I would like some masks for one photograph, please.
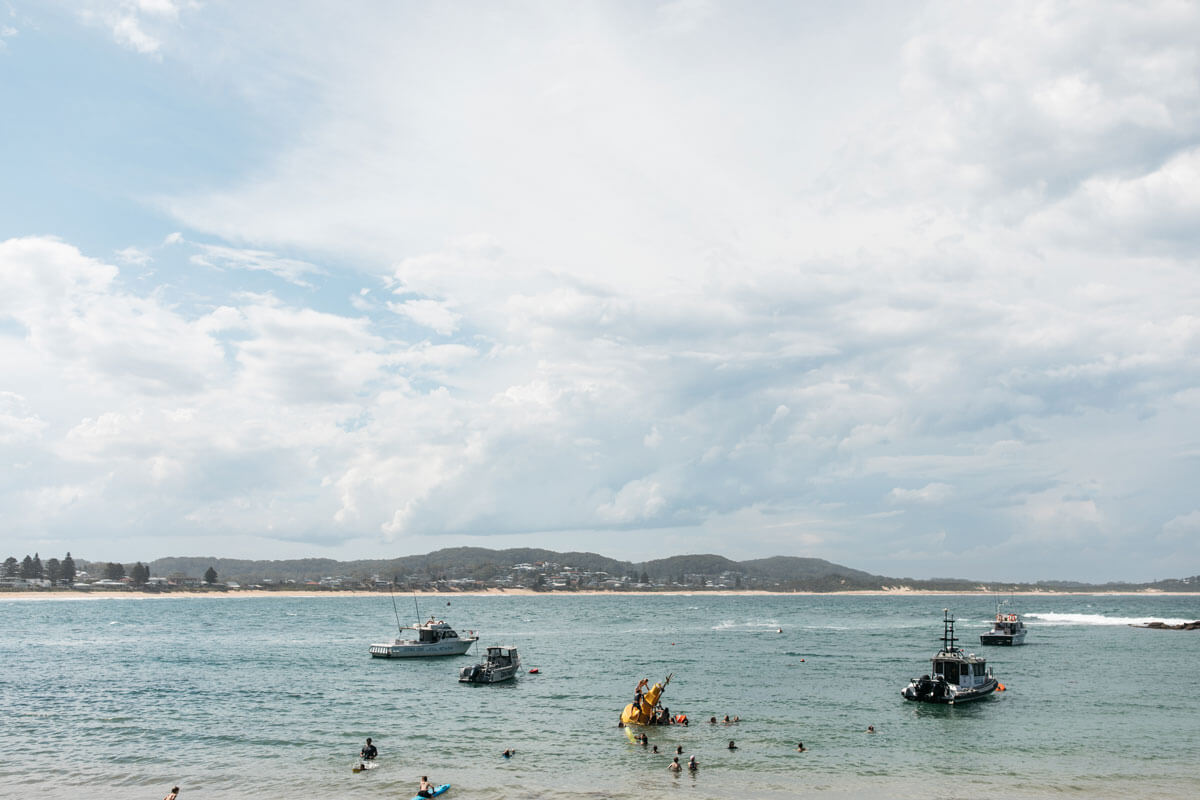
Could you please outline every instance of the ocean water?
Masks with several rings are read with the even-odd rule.
[[[475,659],[385,660],[369,658],[367,645],[393,637],[396,623],[389,597],[216,598],[0,600],[0,798],[158,798],[177,783],[184,798],[410,798],[421,775],[454,785],[449,798],[787,797],[986,798],[1193,798],[1200,795],[1200,693],[1195,691],[1200,632],[1139,630],[1131,622],[1200,620],[1200,597],[1017,596],[1010,607],[1026,617],[1029,644],[1018,648],[980,647],[977,639],[995,610],[991,598],[975,596],[555,596],[422,597],[420,610],[481,634],[481,644],[513,644],[539,673],[495,686],[459,685],[456,670]],[[898,694],[909,678],[924,673],[940,641],[942,608],[955,612],[964,646],[985,655],[1008,692],[953,709],[904,702]],[[675,673],[663,699],[673,712],[688,713],[692,725],[645,729],[660,755],[634,744],[615,723],[641,677],[658,680]],[[379,768],[355,775],[350,769],[367,735],[380,747]],[[672,775],[666,768],[677,745],[702,764],[697,774]],[[742,717],[734,726],[706,722],[727,714]],[[411,598],[397,598],[407,621],[413,617]]]

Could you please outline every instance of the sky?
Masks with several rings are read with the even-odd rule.
[[[1200,574],[1200,4],[1179,2],[474,2],[250,3],[185,0],[0,1],[0,554],[133,561],[169,556],[387,558],[458,546],[576,549],[638,561],[685,553],[812,556],[888,576],[1143,581]]]

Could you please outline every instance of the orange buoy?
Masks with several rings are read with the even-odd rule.
[[[997,688],[998,689],[996,690],[1001,692],[1006,691],[1006,688],[1004,684],[998,682]]]
[[[540,672],[539,668],[534,668],[530,669],[529,672],[531,674],[540,674]]]

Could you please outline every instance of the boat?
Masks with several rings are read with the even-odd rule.
[[[944,629],[941,649],[931,660],[931,673],[911,680],[901,693],[905,700],[952,705],[980,699],[1004,688],[993,675],[984,658],[965,651],[957,646],[954,631],[954,618],[944,608]]]
[[[377,643],[370,646],[369,651],[372,656],[378,658],[403,658],[437,656],[464,655],[479,638],[471,632],[466,636],[460,636],[447,622],[431,618],[427,622],[418,625],[401,627],[400,631],[411,630],[416,632],[416,638],[396,638],[390,643]]]
[[[487,651],[487,656],[484,662],[461,668],[459,675],[459,682],[468,683],[495,683],[513,678],[520,668],[520,659],[516,648],[511,646],[488,646]]]
[[[656,706],[663,692],[673,677],[673,673],[667,675],[661,683],[656,683],[643,693],[642,689],[648,683],[648,679],[644,679],[639,683],[635,692],[635,702],[626,705],[621,714],[621,720],[625,725],[636,724],[642,725],[649,724],[655,713]]]
[[[1020,645],[1024,643],[1027,628],[1016,613],[1002,613],[997,602],[995,618],[991,630],[980,635],[981,645]]]

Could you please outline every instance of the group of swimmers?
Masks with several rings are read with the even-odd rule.
[[[378,756],[378,749],[373,743],[372,738],[368,737],[365,744],[360,751],[360,764],[354,771],[359,771],[367,769],[367,762],[375,760]],[[421,776],[417,796],[423,798],[432,798],[436,791],[436,786],[429,781],[428,776]],[[512,751],[506,750],[504,754],[506,758],[511,757]]]

